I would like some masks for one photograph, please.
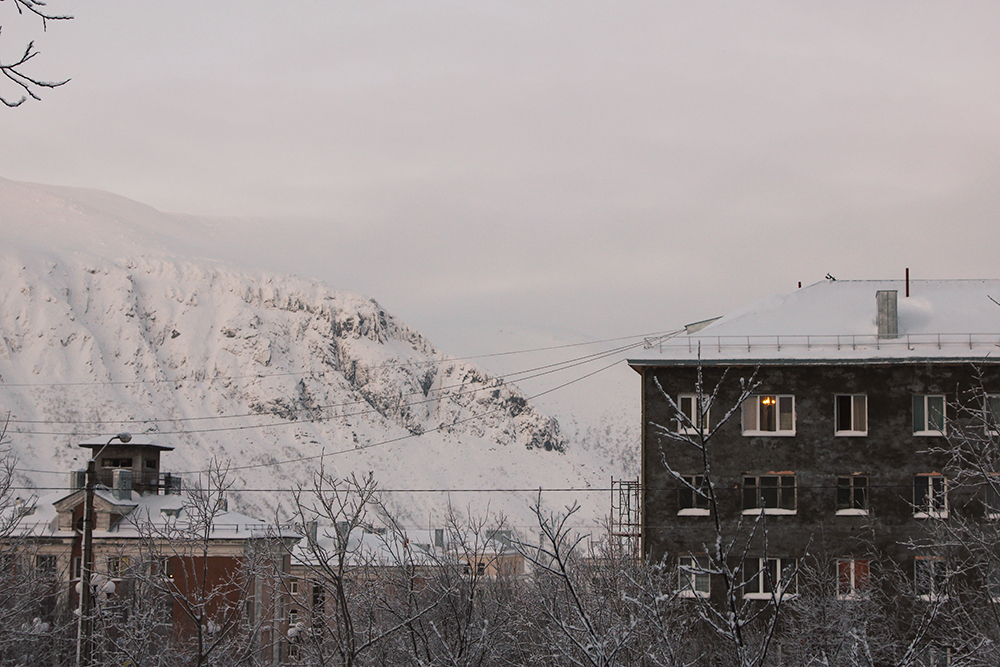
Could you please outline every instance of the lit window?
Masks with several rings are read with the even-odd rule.
[[[708,597],[710,593],[710,576],[707,565],[707,559],[700,557],[683,556],[678,558],[678,596],[683,597]]]
[[[796,483],[794,474],[773,474],[758,476],[745,476],[743,488],[743,514],[794,514],[796,510]]]
[[[939,436],[944,435],[945,427],[945,397],[941,395],[913,395],[913,434],[924,436]]]
[[[947,518],[948,514],[947,497],[947,481],[944,476],[936,473],[921,474],[914,477],[914,518]]]
[[[678,491],[679,508],[678,516],[706,516],[710,514],[709,500],[705,486],[704,476],[697,475],[693,476],[681,476],[682,484]]]
[[[914,562],[914,573],[915,593],[921,599],[928,601],[944,599],[947,595],[948,569],[944,559],[937,557],[927,557],[917,556]]]
[[[761,395],[749,397],[743,404],[743,435],[795,435],[795,425],[794,395]]]
[[[845,599],[859,597],[869,588],[870,570],[869,561],[864,559],[842,559],[837,562],[838,572],[838,597]]]
[[[837,515],[859,515],[863,516],[868,514],[868,477],[861,475],[851,475],[837,478],[837,484],[836,511]]]
[[[867,396],[862,394],[854,395],[836,395],[835,400],[835,436],[860,436],[867,435]]]
[[[771,599],[773,595],[778,597],[795,595],[797,591],[797,564],[795,558],[775,558],[759,559],[748,559],[744,561],[744,578],[743,597],[750,599]]]
[[[706,397],[702,396],[700,400],[698,394],[681,394],[678,398],[678,406],[680,413],[677,418],[677,433],[693,435],[709,430],[709,419],[710,407]]]

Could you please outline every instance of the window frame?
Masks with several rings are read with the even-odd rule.
[[[678,578],[677,596],[683,598],[695,598],[708,599],[711,594],[711,575],[708,571],[707,560],[706,556],[686,555],[678,556],[677,574]],[[703,582],[705,590],[699,590],[699,582]]]
[[[946,396],[942,394],[914,394],[912,408],[913,412],[912,417],[913,435],[919,437],[941,437],[946,435],[947,425],[947,407]],[[930,428],[935,425],[930,422],[936,412],[940,418],[940,429]],[[930,407],[930,401],[939,399],[941,404],[939,409]]]
[[[681,475],[681,484],[678,490],[678,509],[677,516],[710,516],[711,512],[708,498],[694,490],[704,488],[704,475]]]
[[[944,474],[936,473],[922,473],[914,475],[913,488],[913,517],[917,519],[948,519],[948,481]],[[918,497],[921,486],[920,482],[925,480],[926,491],[923,498]]]
[[[987,436],[996,436],[1000,435],[1000,394],[992,394],[988,393],[983,396],[984,403],[983,412],[984,434]]]
[[[914,591],[917,598],[924,601],[939,601],[948,599],[948,590],[949,570],[947,561],[943,557],[931,556],[915,556],[914,561]],[[929,569],[925,572],[921,572],[922,566]],[[930,584],[922,589],[924,583]]]
[[[983,485],[983,496],[982,501],[984,512],[984,517],[989,520],[995,520],[1000,519],[1000,473],[988,473]]]
[[[742,597],[751,600],[770,600],[774,597],[785,599],[798,595],[797,583],[798,567],[797,558],[751,558],[743,560],[744,574],[743,572]],[[775,590],[767,592],[767,568],[773,562],[775,575],[771,577]],[[758,591],[748,591],[748,587],[753,580]],[[786,581],[786,572],[790,569],[792,573],[790,581]],[[749,563],[756,569],[752,574],[747,564]]]
[[[871,581],[870,569],[871,561],[867,558],[859,558],[849,557],[837,559],[837,598],[842,600],[857,599],[864,597],[870,589]]]
[[[741,420],[742,434],[746,436],[761,436],[790,437],[796,435],[796,421],[795,398],[794,394],[761,394],[749,396],[742,404],[742,416]],[[763,418],[762,405],[774,405],[774,430],[762,429]],[[782,414],[790,414],[791,423],[790,428],[782,428]],[[786,412],[782,409],[787,400],[790,410]],[[770,399],[774,403],[767,403],[766,399]]]
[[[700,400],[703,408],[700,415],[696,415],[699,404],[699,393],[680,393],[677,398],[677,409],[680,414],[675,418],[677,433],[684,435],[697,435],[702,431],[706,432],[710,430],[710,420],[711,402],[708,396],[700,395]],[[688,410],[685,409],[685,402],[689,402]]]
[[[1000,602],[1000,562],[991,560],[987,563],[984,582],[988,598],[993,602]]]
[[[863,437],[868,435],[867,394],[836,394],[834,398],[834,436],[839,437]],[[849,417],[851,428],[847,429],[840,428],[843,409],[842,403],[845,403],[850,412]],[[859,422],[859,411],[861,421]],[[849,399],[844,401],[841,399]]]
[[[837,476],[836,503],[835,516],[868,516],[870,504],[869,479],[866,474],[852,474]],[[841,499],[845,490],[848,497],[848,502],[844,503]],[[863,498],[863,502],[858,502],[859,489]],[[863,479],[863,485],[855,483]],[[842,485],[841,481],[847,481],[848,485]],[[864,507],[857,507],[860,503]]]
[[[744,474],[742,489],[743,495],[743,515],[793,515],[797,514],[797,481],[795,473],[787,472],[783,473],[770,473],[758,475]],[[763,493],[774,489],[775,506],[768,506],[766,498]],[[761,480],[772,478],[776,480],[776,484],[761,484]],[[753,505],[748,504],[749,493],[753,493]],[[791,496],[791,503],[787,502],[788,491]],[[791,484],[784,484],[785,480],[791,478]],[[753,484],[748,485],[748,480],[754,480]],[[791,507],[783,506],[790,503]]]

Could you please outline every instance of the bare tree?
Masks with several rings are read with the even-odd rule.
[[[19,55],[9,62],[0,61],[0,71],[6,79],[12,83],[15,90],[19,90],[17,99],[0,95],[0,100],[6,107],[18,107],[29,97],[36,100],[40,99],[38,92],[41,89],[58,87],[67,83],[69,79],[58,81],[43,80],[34,75],[28,73],[27,68],[29,62],[39,54],[32,39],[22,51],[18,51]],[[72,19],[73,16],[51,12],[43,0],[10,0],[12,8],[8,12],[16,11],[18,17],[27,16],[40,20],[42,28],[46,31],[49,21],[62,21]],[[0,36],[4,25],[0,24]]]
[[[725,369],[713,388],[706,388],[703,369],[699,363],[697,371],[693,411],[683,409],[663,388],[657,378],[655,385],[675,417],[675,423],[652,425],[658,435],[672,445],[670,451],[660,451],[660,461],[669,476],[706,506],[713,522],[712,538],[700,547],[705,555],[680,568],[679,577],[708,577],[722,586],[721,604],[700,595],[693,596],[700,616],[717,639],[722,639],[724,643],[706,642],[716,656],[740,667],[759,667],[767,663],[784,606],[795,588],[799,567],[772,567],[773,559],[768,558],[768,535],[765,511],[760,511],[745,521],[742,515],[734,522],[726,523],[720,510],[719,487],[712,468],[717,462],[712,446],[713,438],[735,416],[759,385],[755,373],[748,379],[740,378],[737,398],[725,407],[722,418],[709,421],[710,408],[718,414],[720,398],[728,373]],[[691,484],[691,477],[676,470],[671,460],[676,448],[688,450],[699,461],[698,484]],[[747,595],[752,581],[760,589],[754,599]]]

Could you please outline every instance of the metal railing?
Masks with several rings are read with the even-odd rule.
[[[813,349],[828,350],[901,350],[916,351],[920,349],[963,349],[972,350],[989,347],[1000,347],[1000,333],[929,333],[925,334],[901,334],[892,337],[873,334],[807,335],[706,336],[691,336],[664,338],[657,341],[647,341],[643,348],[665,351],[686,350],[691,353],[697,352],[699,344],[703,350],[714,349],[720,353],[724,350],[738,350],[749,353],[755,349],[779,351],[790,348],[809,350]]]

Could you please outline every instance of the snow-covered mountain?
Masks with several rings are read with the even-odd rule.
[[[164,456],[164,469],[183,473],[188,484],[216,458],[232,467],[233,500],[246,511],[267,515],[290,497],[279,490],[307,485],[321,458],[327,471],[341,476],[372,471],[385,489],[456,489],[606,486],[623,462],[599,460],[611,452],[568,446],[555,419],[542,414],[513,386],[473,365],[441,354],[419,333],[394,319],[374,300],[334,290],[321,283],[292,276],[246,270],[193,256],[193,235],[215,233],[209,221],[165,214],[107,193],[0,181],[0,225],[7,243],[0,251],[0,405],[12,414],[7,436],[19,460],[22,480],[41,488],[66,485],[68,470],[83,468],[86,453],[76,445],[85,439],[124,430],[147,433],[176,450]],[[527,526],[529,493],[389,493],[386,498],[403,521],[419,527],[439,523],[449,502],[462,512],[503,511],[518,525]],[[590,519],[606,514],[606,492],[549,498],[553,505],[578,499]]]

